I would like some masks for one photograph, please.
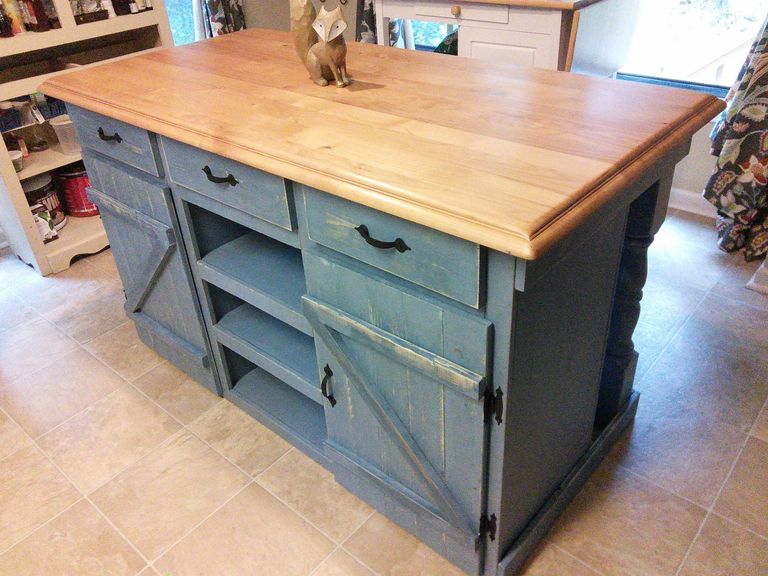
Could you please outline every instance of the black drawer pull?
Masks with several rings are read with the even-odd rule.
[[[394,241],[388,242],[379,240],[371,237],[368,229],[366,225],[362,224],[355,228],[355,229],[368,244],[379,249],[390,249],[394,248],[401,253],[410,250],[410,247],[406,244],[404,240],[398,237]]]
[[[239,182],[233,175],[228,173],[226,177],[214,176],[209,166],[205,165],[201,170],[206,174],[207,178],[210,182],[220,184],[227,183],[231,186],[236,186]]]
[[[328,383],[333,374],[332,370],[327,363],[323,368],[324,374],[321,384],[321,392],[322,396],[326,398],[330,402],[331,408],[335,406],[337,402],[332,393],[329,396],[328,391]]]
[[[116,132],[112,135],[108,135],[104,132],[103,128],[99,127],[97,132],[99,137],[102,141],[113,141],[120,144],[123,140],[121,136]]]

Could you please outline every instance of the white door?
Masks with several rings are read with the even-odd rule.
[[[535,33],[485,28],[476,28],[464,25],[460,27],[458,49],[459,55],[497,63],[510,64],[549,69],[557,69],[558,57],[559,38],[552,34]]]

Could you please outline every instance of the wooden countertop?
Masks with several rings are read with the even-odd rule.
[[[719,112],[724,104],[710,95],[656,86],[494,64],[449,56],[354,43],[349,46],[348,67],[354,83],[347,88],[314,86],[297,57],[288,33],[253,29],[190,45],[163,50],[55,77],[42,84],[44,93],[281,176],[525,259],[535,259],[597,208],[614,197]]]

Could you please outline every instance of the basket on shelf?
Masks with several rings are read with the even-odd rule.
[[[12,108],[5,110],[0,110],[0,132],[4,132],[16,129],[21,126],[21,115],[18,110]]]

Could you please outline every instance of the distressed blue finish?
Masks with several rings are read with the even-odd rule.
[[[74,124],[80,144],[84,148],[90,149],[155,176],[161,176],[156,154],[157,148],[155,137],[144,130],[114,119],[68,104],[67,110]],[[118,134],[122,141],[104,141],[99,136],[100,128],[107,137]]]
[[[173,220],[169,191],[138,176],[122,172],[105,163],[91,160],[90,165],[99,164],[100,181],[105,184],[120,182],[121,188],[106,187],[107,192],[90,189],[90,199],[99,206],[126,296],[126,311],[140,326],[146,342],[171,361],[214,391],[217,387],[207,349],[207,343],[198,313],[198,305],[188,273],[187,266],[177,241],[176,233],[170,224]],[[165,201],[165,212],[156,201],[147,211],[161,216],[163,221],[157,220],[111,196],[112,191],[115,196],[134,199],[152,196]],[[108,175],[112,170],[121,175]]]
[[[513,576],[633,416],[637,403],[627,358],[643,274],[626,274],[626,267],[642,272],[646,245],[663,217],[674,163],[655,165],[535,262],[526,262],[216,156],[167,139],[159,151],[156,135],[77,109],[72,109],[85,143],[84,157],[94,188],[90,195],[100,207],[126,293],[126,306],[143,341],[201,382],[221,389],[227,398],[334,472],[336,480],[471,575]],[[92,136],[97,125],[127,136],[127,151]],[[238,184],[209,182],[201,167],[207,165],[215,176],[234,175]],[[611,314],[618,339],[607,346]],[[683,158],[683,145],[669,157]],[[618,359],[619,370],[603,368]],[[628,216],[636,224],[625,229]]]
[[[307,236],[310,240],[453,299],[476,308],[482,305],[481,279],[483,270],[483,259],[478,245],[448,235],[371,209],[307,187],[302,187]],[[372,237],[390,242],[399,238],[410,248],[403,253],[393,248],[384,250],[369,245],[355,228],[364,224]]]
[[[206,152],[167,138],[161,138],[162,148],[171,181],[209,197],[223,204],[265,220],[288,230],[295,229],[295,218],[292,195],[290,184],[281,178],[223,157]],[[210,181],[202,169],[207,166],[214,176],[233,176],[238,183],[234,186],[228,183],[215,183]]]

